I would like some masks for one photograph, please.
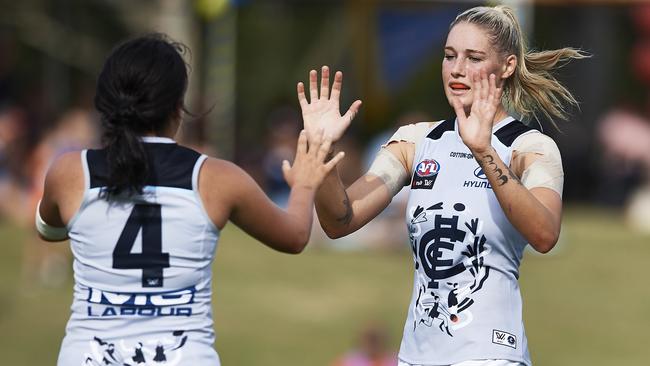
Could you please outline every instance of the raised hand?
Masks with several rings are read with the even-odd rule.
[[[321,183],[325,177],[341,160],[344,156],[344,152],[340,152],[327,162],[325,161],[331,146],[331,140],[325,137],[322,130],[316,132],[314,139],[307,143],[307,134],[305,130],[302,130],[299,136],[297,147],[296,156],[292,167],[286,159],[282,164],[282,168],[284,177],[290,187],[300,186],[309,189],[316,189]]]
[[[492,129],[494,117],[500,106],[501,102],[502,88],[496,86],[496,77],[493,73],[487,76],[483,69],[478,73],[473,73],[471,77],[471,87],[473,91],[473,100],[469,116],[467,116],[464,109],[461,101],[457,98],[452,99],[452,103],[456,113],[458,121],[460,135],[464,143],[474,152],[483,152],[491,147]]]
[[[297,93],[302,112],[304,123],[304,128],[310,143],[315,139],[319,131],[323,131],[325,139],[329,139],[333,143],[338,141],[348,127],[361,106],[361,101],[357,100],[353,103],[344,115],[341,115],[339,101],[341,91],[343,74],[339,71],[335,73],[333,85],[330,94],[329,67],[323,66],[321,71],[320,92],[320,96],[317,84],[318,76],[316,70],[311,70],[309,76],[309,101],[306,96],[304,84],[300,81],[297,85]]]

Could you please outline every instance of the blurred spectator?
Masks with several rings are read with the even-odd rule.
[[[66,152],[88,148],[98,147],[98,123],[89,109],[74,108],[68,111],[56,122],[55,128],[45,135],[33,151],[27,162],[29,181],[25,192],[26,202],[23,222],[29,227],[33,226],[34,215],[39,199],[42,195],[45,176],[48,168],[56,157]],[[35,235],[25,243],[23,261],[23,277],[28,286],[42,286],[55,287],[63,284],[67,278],[70,269],[69,260],[69,247],[62,245],[54,245],[43,241]]]
[[[395,352],[388,349],[388,335],[385,329],[375,324],[370,324],[363,329],[359,337],[357,347],[345,354],[339,359],[334,362],[331,366],[393,366],[397,365],[397,356]]]
[[[283,160],[293,161],[299,132],[302,128],[302,119],[300,113],[296,108],[287,105],[283,105],[274,109],[269,115],[267,125],[267,131],[265,135],[266,141],[266,148],[262,160],[262,168],[264,175],[263,187],[271,199],[278,205],[282,207],[286,207],[289,197],[290,189],[285,180],[283,175],[281,166]]]
[[[650,171],[650,121],[642,116],[623,110],[614,110],[606,115],[600,123],[598,130],[598,137],[604,148],[604,161],[607,178],[611,182],[614,178],[616,184],[611,185],[610,189],[605,195],[609,197],[623,194],[626,208],[626,218],[632,227],[643,232],[650,233]]]
[[[4,108],[0,107],[0,198],[0,217],[8,219],[13,222],[24,223],[26,208],[24,203],[25,187],[28,183],[28,178],[25,163],[31,145],[26,113],[20,108],[16,106],[5,106]]]
[[[640,108],[618,107],[607,113],[600,121],[597,128],[597,137],[603,148],[602,170],[606,173],[601,175],[601,191],[600,200],[608,204],[625,205],[626,217],[630,225],[640,231],[650,233],[650,165],[650,5],[644,4],[632,8],[632,20],[639,38],[632,49],[630,60],[634,76],[638,82],[642,83],[645,89],[645,105]]]

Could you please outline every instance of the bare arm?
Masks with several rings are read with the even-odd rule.
[[[559,237],[561,222],[562,202],[559,195],[551,189],[545,188],[533,188],[529,190],[523,185],[518,177],[499,157],[491,147],[485,151],[472,151],[480,165],[483,169],[504,212],[509,220],[537,251],[545,253],[553,248]]]
[[[296,158],[292,167],[285,163],[282,169],[290,186],[292,187],[286,211],[276,206],[246,172],[232,163],[216,159],[208,159],[202,168],[199,178],[199,190],[209,215],[218,227],[223,227],[228,219],[252,236],[274,249],[286,253],[300,253],[305,247],[309,239],[313,217],[313,207],[315,191],[323,179],[343,157],[342,152],[325,164],[324,161],[330,146],[330,142],[315,142],[307,152],[306,134],[302,132],[300,138]]]
[[[53,227],[62,228],[66,225],[80,206],[83,196],[84,182],[83,173],[81,165],[81,156],[79,152],[69,152],[57,158],[48,171],[44,183],[44,192],[38,209],[40,216],[45,223]],[[49,241],[60,241],[45,237],[39,232],[39,237],[44,240]]]
[[[383,180],[376,175],[367,172],[346,189],[340,179],[337,171],[333,171],[325,179],[317,192],[316,199],[316,210],[322,227],[330,238],[338,238],[349,234],[362,227],[382,212],[392,200],[393,194]],[[397,168],[410,172],[410,167],[414,151],[414,144],[405,142],[396,142],[384,147],[403,165]]]
[[[344,236],[357,230],[375,217],[390,203],[393,194],[380,177],[367,173],[355,181],[351,186],[346,188],[341,181],[337,169],[327,175],[318,190],[315,197],[316,210],[322,227],[329,237],[336,238]],[[310,144],[313,136],[320,130],[335,142],[341,137],[358,111],[361,104],[360,100],[354,101],[345,114],[341,115],[339,101],[342,85],[343,74],[336,71],[330,94],[329,67],[323,66],[321,70],[320,89],[318,87],[318,76],[316,70],[311,70],[309,76],[309,101],[305,93],[304,83],[298,83],[297,88],[298,99],[301,106],[305,129],[308,133]],[[406,157],[405,151],[409,149],[413,150],[413,144],[401,143],[395,143],[386,147],[402,164],[407,171],[410,160]]]
[[[492,125],[495,114],[501,103],[501,88],[496,86],[495,75],[486,76],[483,71],[481,75],[472,75],[472,86],[474,98],[469,116],[467,116],[459,100],[452,100],[458,118],[461,137],[463,141],[471,150],[479,164],[483,169],[504,212],[511,223],[538,252],[545,253],[551,250],[557,242],[559,236],[561,220],[562,203],[559,194],[547,188],[535,188],[528,190],[521,182],[517,176],[499,157],[491,145],[492,131]]]
[[[333,172],[327,176],[317,193],[315,202],[317,214],[322,227],[330,238],[338,238],[356,231],[379,214],[390,203],[392,196],[387,188],[379,177],[367,174],[362,176],[346,189],[340,179],[338,172]]]

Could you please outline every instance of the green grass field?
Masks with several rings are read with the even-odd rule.
[[[395,350],[399,344],[412,284],[412,261],[410,252],[341,252],[316,246],[297,257],[273,252],[229,225],[223,234],[214,267],[214,314],[218,349],[224,365],[326,365],[353,345],[359,329],[370,321],[382,322],[389,329]],[[524,315],[532,357],[535,365],[650,365],[650,287],[647,283],[650,255],[650,238],[629,232],[615,213],[574,208],[565,214],[561,241],[553,254],[542,256],[527,252],[523,260],[520,279],[524,300]],[[24,292],[21,278],[22,244],[29,233],[0,224],[3,254],[0,260],[0,366],[54,365],[68,316],[71,299],[72,279],[57,289],[39,288]]]

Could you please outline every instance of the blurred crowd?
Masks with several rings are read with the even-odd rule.
[[[623,207],[626,219],[630,227],[643,233],[650,234],[650,40],[650,5],[640,5],[631,11],[630,16],[635,35],[634,43],[629,51],[629,69],[640,86],[638,94],[633,97],[639,101],[633,102],[631,97],[624,99],[603,115],[597,125],[596,136],[597,142],[602,148],[602,159],[601,170],[607,174],[602,174],[600,202],[610,206]]]
[[[10,222],[29,231],[33,230],[34,214],[41,195],[46,172],[55,157],[65,152],[90,147],[98,146],[98,129],[94,114],[90,109],[79,107],[71,108],[47,124],[40,124],[38,119],[27,106],[15,102],[3,95],[0,101],[0,198],[0,221]],[[24,244],[23,269],[23,277],[26,286],[40,285],[57,286],[67,280],[69,269],[69,248],[58,245],[47,245],[35,235],[30,235]]]
[[[56,70],[40,71],[50,75],[48,80],[22,79],[25,67],[48,69],[48,64],[20,65],[25,59],[18,60],[19,48],[16,37],[0,28],[0,224],[8,223],[32,232],[37,202],[41,195],[46,171],[55,158],[64,152],[101,146],[100,122],[92,104],[94,82],[86,75],[73,87],[56,84]],[[628,69],[638,86],[634,91],[636,98],[622,98],[588,126],[578,126],[594,142],[589,146],[595,146],[589,164],[595,165],[593,196],[583,203],[604,205],[623,212],[630,228],[650,235],[650,106],[650,4],[629,9],[629,17],[634,40],[626,58],[629,63],[620,67]],[[282,206],[286,205],[289,191],[282,174],[281,165],[283,160],[292,160],[302,121],[297,102],[282,102],[270,108],[257,130],[257,143],[237,150],[235,159],[262,187],[273,201]],[[342,250],[375,250],[398,251],[408,250],[404,213],[409,189],[403,189],[381,215],[357,232],[335,241],[329,240],[315,221],[312,245]],[[375,154],[399,126],[448,116],[433,116],[413,108],[403,108],[393,124],[370,136],[351,130],[336,147],[347,154],[339,168],[343,183],[350,184],[367,170]],[[28,295],[30,288],[60,286],[70,278],[70,257],[68,246],[44,243],[34,234],[23,245],[23,287]],[[361,329],[356,345],[333,362],[332,366],[396,365],[395,352],[389,348],[385,329],[375,323]],[[218,149],[205,140],[184,141],[181,136],[181,142],[213,156]],[[568,181],[575,178],[572,174],[576,159],[564,166]],[[66,94],[66,98],[57,98],[59,93]],[[355,124],[363,123],[358,116]],[[418,93],[426,88],[416,87]],[[60,100],[67,100],[62,106]]]
[[[26,65],[17,37],[0,29],[0,220],[31,230],[38,198],[41,194],[45,172],[55,157],[63,152],[100,146],[99,120],[92,105],[93,81],[88,75],[65,79],[65,83],[57,84],[57,71],[65,70],[65,66],[52,67],[43,55],[40,65]],[[634,78],[640,85],[641,102],[623,99],[594,122],[593,131],[595,161],[600,161],[596,169],[607,173],[598,175],[597,187],[593,189],[599,195],[586,204],[602,204],[623,210],[631,228],[650,234],[650,161],[650,6],[640,6],[629,11],[635,41],[628,52],[629,66]],[[297,102],[282,102],[270,108],[256,130],[258,144],[238,149],[235,158],[255,179],[279,206],[287,203],[289,189],[282,176],[281,161],[292,159],[302,122]],[[407,192],[402,190],[382,215],[358,232],[337,241],[329,241],[316,223],[314,227],[314,243],[343,250],[374,249],[402,250],[408,248],[406,231],[403,218]],[[373,135],[359,133],[353,127],[337,148],[346,152],[346,157],[339,168],[344,184],[350,184],[366,170],[379,148],[399,126],[447,116],[432,116],[409,107],[401,107],[400,116],[394,119],[394,123]],[[26,272],[29,281],[57,284],[67,277],[67,249],[63,246],[44,245],[35,237],[25,245],[25,268],[35,268],[39,270]],[[191,146],[212,155],[217,149],[199,137]],[[567,160],[565,170],[569,181],[576,161]],[[37,76],[26,78],[25,68],[40,69]],[[354,123],[365,124],[360,115]]]

